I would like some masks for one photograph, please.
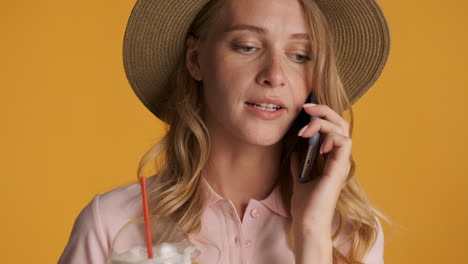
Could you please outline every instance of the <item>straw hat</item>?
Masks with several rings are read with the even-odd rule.
[[[177,62],[184,51],[186,34],[193,20],[199,11],[209,0],[138,0],[135,5],[129,18],[124,38],[123,49],[123,57],[125,72],[131,86],[138,97],[151,112],[164,121],[165,114],[168,110],[167,99],[170,91],[164,90],[168,79],[174,70]],[[327,19],[334,38],[339,73],[351,102],[354,103],[367,91],[380,75],[387,60],[390,46],[390,31],[384,15],[376,0],[315,0]]]

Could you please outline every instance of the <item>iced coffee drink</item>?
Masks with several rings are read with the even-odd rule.
[[[151,219],[151,224],[152,248],[153,258],[148,258],[148,251],[145,242],[145,232],[143,219],[135,219],[123,226],[117,234],[112,243],[111,251],[109,255],[108,264],[187,264],[196,263],[196,257],[200,254],[193,243],[191,243],[187,235],[177,227],[175,223],[168,217],[159,217]]]

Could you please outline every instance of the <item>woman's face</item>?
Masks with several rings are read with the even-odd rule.
[[[299,2],[295,0],[227,0],[221,11],[218,22],[210,26],[205,41],[199,43],[188,41],[187,66],[194,79],[203,80],[204,119],[211,133],[217,131],[230,134],[245,142],[257,145],[268,146],[279,142],[285,134],[300,111],[311,90],[311,74],[312,62],[308,59],[311,55],[307,35],[306,23]],[[282,105],[282,109],[272,112],[256,108],[249,103],[270,103]]]

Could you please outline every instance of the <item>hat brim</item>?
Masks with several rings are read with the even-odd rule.
[[[177,63],[184,54],[186,33],[198,12],[209,0],[138,0],[135,5],[129,18],[125,33],[123,45],[123,61],[127,78],[132,88],[138,97],[151,112],[161,119],[166,122],[164,113],[168,112],[170,107],[166,104],[170,91],[165,90],[168,80],[175,68]],[[352,105],[373,85],[380,75],[386,63],[389,54],[390,44],[390,31],[385,17],[378,3],[373,0],[345,0],[339,1],[315,0],[326,17],[334,38],[338,71]]]

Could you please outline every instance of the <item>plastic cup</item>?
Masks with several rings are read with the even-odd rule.
[[[187,234],[177,227],[176,223],[168,217],[163,216],[153,217],[150,218],[153,258],[149,259],[145,235],[145,223],[143,217],[134,219],[125,224],[118,232],[112,242],[107,264],[184,264],[197,263],[196,260],[200,253],[195,246],[190,240]]]

